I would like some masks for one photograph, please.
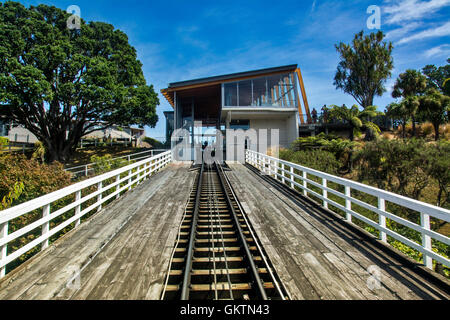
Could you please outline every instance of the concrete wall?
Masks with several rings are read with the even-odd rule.
[[[28,130],[24,128],[19,126],[20,127],[15,127],[10,130],[9,133],[8,137],[11,142],[28,143],[34,144],[34,143],[38,141],[38,140],[34,134],[33,134]]]

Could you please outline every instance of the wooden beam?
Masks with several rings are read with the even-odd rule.
[[[305,110],[307,115],[308,123],[312,123],[312,120],[309,108],[309,105],[307,100],[306,93],[302,76],[300,68],[299,67],[296,71],[298,78],[302,95],[303,101],[305,106]]]
[[[305,123],[303,115],[302,108],[300,100],[299,95],[296,95],[297,102],[299,115],[301,123],[302,124],[304,124]],[[292,72],[291,74],[291,80],[294,86],[296,86],[296,83],[294,78],[294,74]]]

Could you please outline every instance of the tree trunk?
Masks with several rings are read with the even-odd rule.
[[[435,141],[438,141],[440,138],[439,127],[439,123],[433,123],[433,125],[435,132]]]
[[[416,137],[416,127],[415,118],[416,117],[412,116],[412,136],[415,137]]]

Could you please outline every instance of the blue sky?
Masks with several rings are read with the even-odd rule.
[[[155,128],[146,128],[147,135],[164,140],[165,132],[165,122],[163,111],[173,110],[160,93],[170,82],[297,63],[302,71],[310,106],[318,108],[325,104],[341,104],[352,105],[356,103],[352,97],[334,88],[333,79],[339,59],[334,45],[340,42],[349,43],[357,32],[363,30],[367,33],[374,31],[367,28],[367,8],[372,4],[381,8],[381,29],[394,44],[394,68],[392,78],[387,81],[387,92],[374,100],[381,111],[393,100],[390,95],[396,77],[408,68],[419,69],[428,64],[443,65],[450,56],[450,0],[381,0],[333,1],[313,0],[309,1],[223,0],[137,1],[115,1],[91,0],[41,1],[19,1],[27,6],[42,3],[65,9],[71,5],[79,5],[82,18],[87,21],[101,21],[110,23],[127,34],[131,43],[137,50],[148,83],[153,84],[160,97],[158,112],[160,120]]]

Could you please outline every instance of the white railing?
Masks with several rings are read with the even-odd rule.
[[[5,266],[37,246],[42,244],[42,250],[48,247],[50,238],[74,222],[76,227],[80,225],[82,217],[96,209],[100,211],[106,201],[119,198],[121,194],[130,189],[164,167],[172,161],[171,150],[116,170],[69,186],[65,188],[8,209],[0,211],[0,278],[5,277]],[[9,223],[13,220],[36,211],[34,210],[42,210],[41,218],[11,233],[8,232]],[[41,231],[38,237],[12,253],[8,255],[8,244],[28,233],[40,229]],[[65,213],[74,209],[74,215],[52,229],[49,222]],[[51,213],[52,203],[65,198],[72,195],[72,202]],[[92,186],[95,190],[86,195],[81,192]],[[92,199],[96,202],[92,204],[86,202]],[[81,208],[84,203],[87,208]],[[108,191],[108,195],[103,195]]]
[[[246,162],[259,170],[263,173],[271,176],[294,189],[296,187],[300,188],[305,196],[312,195],[320,199],[323,207],[327,208],[331,205],[345,212],[347,221],[351,222],[354,217],[379,230],[381,241],[387,243],[387,235],[422,253],[425,266],[432,269],[433,265],[432,259],[450,267],[450,260],[432,250],[432,238],[450,246],[450,238],[430,229],[430,216],[450,223],[450,210],[445,209],[396,194],[346,179],[338,177],[259,153],[251,150],[246,150]],[[386,201],[419,212],[421,224],[417,224],[386,211]],[[390,229],[386,225],[386,217],[402,225],[421,233],[423,243],[419,244]],[[354,189],[378,198],[378,205],[374,206],[351,196]],[[352,203],[369,210],[378,215],[378,223],[351,209]],[[345,187],[345,193],[329,188],[327,184],[329,181]],[[329,192],[345,200],[345,206],[328,198]],[[319,178],[320,183],[309,179],[308,175]],[[321,193],[312,190],[309,185],[319,188]]]
[[[111,163],[116,160],[122,159],[126,159],[129,163],[132,161],[138,161],[150,157],[152,157],[157,154],[162,153],[168,151],[165,149],[157,149],[153,150],[150,150],[131,154],[107,160],[108,163]],[[72,173],[76,177],[84,176],[88,176],[90,172],[95,171],[95,166],[99,163],[91,163],[83,165],[77,166],[64,169],[66,171]]]

